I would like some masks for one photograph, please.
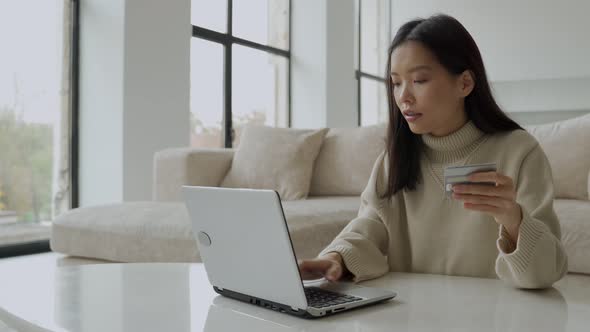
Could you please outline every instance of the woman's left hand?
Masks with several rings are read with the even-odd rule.
[[[515,244],[518,237],[518,232],[522,218],[522,212],[521,207],[516,201],[516,192],[513,180],[509,177],[497,172],[481,172],[472,174],[468,178],[470,182],[481,183],[487,182],[488,184],[461,184],[453,186],[453,198],[464,202],[464,208],[484,212],[490,214],[498,224],[503,225],[510,235]],[[493,183],[496,185],[491,185],[488,183]]]

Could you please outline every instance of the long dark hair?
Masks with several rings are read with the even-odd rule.
[[[393,87],[391,77],[391,55],[398,46],[407,41],[416,41],[428,48],[447,71],[454,75],[458,75],[467,70],[471,71],[474,77],[475,85],[470,95],[465,98],[465,109],[468,117],[478,129],[487,134],[510,131],[522,128],[502,111],[494,99],[488,82],[482,58],[476,43],[462,24],[452,17],[445,15],[435,15],[425,19],[418,19],[410,21],[400,27],[388,51],[389,60],[387,64],[386,81],[389,109],[389,124],[386,147],[389,160],[387,189],[382,198],[390,198],[402,189],[415,190],[420,177],[420,157],[423,146],[421,137],[411,132],[396,103],[393,94]]]

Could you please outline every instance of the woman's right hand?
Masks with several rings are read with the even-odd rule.
[[[340,254],[335,252],[330,252],[323,256],[317,258],[304,260],[300,260],[298,264],[301,275],[304,280],[317,279],[323,277],[330,281],[337,281],[347,272]]]

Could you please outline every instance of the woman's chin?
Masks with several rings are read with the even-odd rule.
[[[427,131],[423,126],[421,126],[414,124],[409,123],[409,129],[410,129],[412,133],[419,135],[425,134],[428,133],[428,129]]]

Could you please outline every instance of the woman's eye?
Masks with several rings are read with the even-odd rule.
[[[426,82],[428,80],[414,80],[414,83],[417,84],[422,84]]]
[[[401,85],[402,84],[394,82],[391,84],[395,87],[397,87]]]

